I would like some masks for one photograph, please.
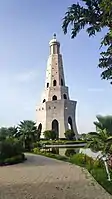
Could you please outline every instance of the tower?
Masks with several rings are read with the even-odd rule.
[[[57,137],[61,138],[65,138],[64,134],[67,129],[72,129],[75,133],[76,138],[77,140],[78,136],[75,119],[76,101],[73,101],[69,99],[69,93],[68,88],[65,83],[64,73],[63,66],[62,56],[60,53],[60,44],[57,40],[56,38],[56,34],[54,34],[53,39],[49,42],[50,52],[47,64],[46,78],[44,91],[42,97],[40,105],[36,108],[37,117],[36,118],[37,122],[37,126],[44,132],[46,130],[53,130],[57,133]]]

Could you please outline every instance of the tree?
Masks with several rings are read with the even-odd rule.
[[[107,28],[107,32],[105,36],[103,38],[101,42],[101,47],[104,46],[106,50],[100,53],[101,56],[99,60],[99,65],[97,66],[103,70],[103,71],[101,74],[101,78],[104,79],[110,80],[112,85],[112,0],[82,0],[82,3],[86,3],[84,4],[86,5],[82,6],[78,3],[74,4],[69,7],[67,12],[65,14],[65,18],[64,16],[63,22],[62,29],[63,27],[64,34],[66,34],[68,30],[68,26],[71,25],[71,37],[73,38],[77,36],[77,35],[81,30],[86,28],[86,32],[87,32],[89,36],[93,36],[97,34],[96,33],[100,32],[105,28]]]
[[[73,140],[75,136],[75,134],[73,130],[68,129],[65,133],[64,133],[67,140]]]
[[[52,130],[45,130],[47,131],[43,131],[45,132],[43,133],[45,138],[48,139],[50,139],[55,140],[56,138],[56,132]]]
[[[8,135],[8,129],[6,127],[2,127],[1,129],[0,127],[0,141],[5,140]]]
[[[94,123],[96,127],[97,132],[98,131],[106,129],[106,130],[110,136],[111,134],[112,136],[112,116],[111,115],[105,116],[98,115],[96,116],[98,121],[95,121]]]
[[[16,137],[16,135],[18,131],[17,127],[13,126],[15,127],[10,127],[7,129],[8,133],[8,137]]]
[[[91,132],[87,134],[87,146],[85,147],[90,148],[92,148],[90,149],[94,152],[98,152],[101,151],[102,155],[105,156],[111,153],[112,141],[112,136],[109,136],[108,131],[107,133],[106,129],[101,129],[97,132]]]
[[[37,130],[36,123],[32,121],[28,120],[25,120],[21,122],[20,123],[18,127],[19,131],[17,135],[18,138],[22,141],[23,145],[24,148],[30,150],[31,144],[36,141],[37,137]]]

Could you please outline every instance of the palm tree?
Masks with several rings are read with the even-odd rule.
[[[10,137],[16,137],[16,135],[18,131],[17,127],[13,126],[15,127],[10,127],[6,130],[8,130],[8,137],[12,138]]]
[[[37,134],[37,130],[36,123],[30,120],[24,120],[23,122],[22,120],[18,126],[19,132],[18,131],[17,137],[19,137],[23,144],[23,146],[26,150],[27,147],[30,151],[31,144],[36,141]]]
[[[106,129],[101,129],[97,132],[91,132],[87,134],[87,146],[85,147],[90,148],[92,148],[90,149],[94,152],[98,152],[100,151],[102,155],[102,156],[106,156],[110,154],[111,153],[112,141],[112,136],[109,136],[109,135]]]
[[[110,136],[111,134],[112,136],[112,116],[111,115],[105,116],[98,115],[96,116],[98,121],[94,122],[94,123],[96,127],[97,132],[101,130],[107,129],[106,130]]]

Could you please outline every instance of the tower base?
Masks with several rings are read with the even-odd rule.
[[[58,138],[65,138],[64,132],[65,134],[66,130],[71,129],[73,130],[75,134],[75,138],[78,139],[78,134],[76,126],[75,115],[76,106],[77,102],[75,101],[62,99],[60,100],[48,101],[40,105],[37,109],[37,125],[38,127],[40,123],[42,126],[42,137],[44,137],[43,134],[44,131],[47,130],[55,130]]]

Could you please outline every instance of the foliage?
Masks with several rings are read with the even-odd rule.
[[[40,149],[37,147],[38,148],[33,148],[32,152],[33,150],[33,153],[38,154],[40,153]]]
[[[21,154],[23,150],[21,144],[18,140],[11,139],[7,139],[5,140],[0,142],[0,158],[1,160],[4,159],[8,158]]]
[[[75,136],[75,132],[74,134],[73,130],[68,129],[64,134],[65,134],[66,139],[71,140],[73,140]]]
[[[6,130],[8,130],[8,137],[15,137],[18,131],[17,127],[13,126],[15,127],[10,127]]]
[[[105,28],[107,28],[107,32],[105,36],[103,38],[101,42],[101,47],[104,46],[106,50],[100,53],[101,56],[99,60],[99,68],[103,69],[103,71],[101,74],[101,78],[103,79],[112,80],[112,0],[82,0],[82,3],[86,3],[84,4],[86,5],[82,6],[78,3],[74,4],[69,7],[67,13],[66,11],[65,16],[63,20],[63,24],[62,27],[65,34],[67,33],[68,27],[70,24],[71,26],[71,36],[72,38],[76,37],[81,30],[86,28],[86,32],[87,32],[89,36],[93,36],[97,34],[96,33],[100,32]]]
[[[84,166],[85,168],[85,166],[89,169],[91,169],[93,167],[102,167],[103,165],[102,161],[98,160],[93,160],[93,158],[86,155],[87,154],[80,153],[78,153],[76,154],[72,156],[71,155],[70,162],[71,162],[76,164],[80,166]]]
[[[112,116],[111,115],[107,116],[104,116],[98,115],[96,116],[98,121],[94,122],[95,126],[96,126],[96,130],[98,131],[106,129],[107,133],[110,135],[112,135]]]
[[[97,134],[97,132],[92,132],[87,135],[88,137],[87,146],[85,147],[91,148],[92,151],[95,152],[101,151],[102,155],[106,155],[111,153],[110,152],[112,144],[112,136],[109,137],[108,133],[107,132],[105,128],[104,130],[100,130]]]
[[[50,139],[55,140],[57,136],[56,132],[52,130],[45,130],[47,131],[43,131],[45,132],[43,133],[45,138],[49,140]]]
[[[33,154],[34,153],[38,155],[41,155],[52,158],[65,161],[68,161],[68,158],[64,156],[62,156],[58,154],[49,153],[45,151],[40,151],[40,149],[38,148],[34,148],[33,150]]]
[[[18,139],[11,138],[7,138],[7,139],[0,141],[0,165],[9,164],[17,163],[23,160],[24,158],[24,154],[22,154],[23,149],[21,144],[20,141],[16,140]]]
[[[96,131],[98,132],[91,132],[86,135],[87,145],[86,144],[87,149],[89,147],[94,152],[98,152],[100,151],[103,156],[109,156],[112,152],[112,116],[104,116],[98,115],[97,118],[98,121],[94,122],[94,123],[96,127]]]
[[[80,140],[81,140],[85,141],[86,139],[86,133],[82,133],[81,135],[80,133]]]
[[[15,137],[16,133],[17,133],[17,128],[16,127],[12,127],[6,128],[7,127],[3,127],[1,128],[0,129],[0,141],[5,140],[7,138]]]
[[[70,162],[77,165],[87,168],[90,173],[95,179],[98,183],[102,185],[102,187],[104,187],[111,195],[112,193],[112,182],[108,182],[107,180],[107,176],[103,162],[99,160],[94,160],[90,157],[81,153],[79,154],[77,154],[73,156],[70,158]],[[110,170],[111,176],[112,178],[112,173]]]
[[[70,157],[74,155],[75,153],[76,155],[76,150],[74,149],[66,149],[65,154],[65,156]]]
[[[37,139],[37,130],[36,123],[32,121],[28,120],[25,120],[21,122],[20,123],[18,127],[19,131],[17,135],[16,136],[22,141],[23,145],[24,148],[30,151],[31,149],[31,144],[35,142]]]
[[[8,129],[4,127],[3,127],[1,128],[0,129],[0,141],[5,140],[8,135]]]
[[[20,163],[24,161],[26,159],[24,154],[19,154],[21,155],[16,155],[16,156],[4,159],[2,162],[0,162],[1,165],[10,165]]]
[[[40,148],[42,147],[42,146],[41,142],[37,141],[39,142],[36,142],[32,144],[32,148],[37,148],[35,147]]]

